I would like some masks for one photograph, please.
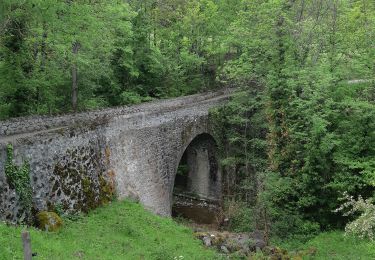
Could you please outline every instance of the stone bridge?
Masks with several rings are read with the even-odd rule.
[[[18,118],[0,122],[0,219],[15,222],[29,215],[15,187],[9,180],[5,167],[9,160],[8,147],[13,147],[13,164],[20,169],[25,163],[29,164],[29,176],[32,189],[33,210],[53,210],[57,207],[63,208],[66,212],[87,211],[107,202],[115,195],[120,198],[129,198],[139,201],[147,208],[160,215],[170,216],[171,212],[175,179],[179,179],[179,185],[188,193],[198,197],[213,200],[221,200],[221,175],[215,152],[215,145],[208,115],[209,109],[227,101],[233,91],[229,90],[220,91],[146,103],[134,106],[108,109],[83,113],[50,117],[46,116]],[[189,169],[187,175],[176,177],[179,164],[183,160]]]

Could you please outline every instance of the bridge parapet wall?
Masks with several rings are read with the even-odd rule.
[[[174,110],[186,106],[190,104],[212,99],[213,98],[222,96],[225,92],[231,92],[223,90],[222,91],[199,94],[172,99],[160,100],[127,107],[122,107],[91,111],[74,114],[69,114],[54,116],[36,116],[15,118],[3,121],[0,121],[0,137],[46,130],[67,126],[80,125],[95,125],[99,123],[106,122],[109,120],[122,115],[132,115],[138,113],[152,112],[153,113],[163,113],[167,111]]]

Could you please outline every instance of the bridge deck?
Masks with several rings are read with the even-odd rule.
[[[70,127],[80,125],[98,125],[103,124],[116,117],[125,116],[129,118],[156,114],[179,110],[193,107],[216,100],[220,101],[227,98],[236,90],[232,89],[222,89],[218,91],[192,95],[172,99],[158,100],[140,104],[138,105],[104,109],[78,113],[74,114],[67,114],[55,116],[35,116],[14,118],[4,121],[0,121],[0,143],[9,142],[16,139],[64,129]]]

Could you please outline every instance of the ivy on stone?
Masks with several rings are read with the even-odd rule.
[[[32,187],[30,183],[30,166],[27,160],[20,167],[15,164],[13,158],[13,146],[10,144],[8,144],[7,149],[7,160],[5,166],[5,173],[8,182],[11,188],[14,188],[16,192],[19,197],[20,203],[23,208],[26,212],[26,213],[30,212],[32,205]]]

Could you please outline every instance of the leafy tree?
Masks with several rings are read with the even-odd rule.
[[[374,196],[374,187],[372,182],[374,159],[373,141],[374,101],[369,98],[369,93],[373,93],[374,86],[372,80],[375,73],[372,56],[374,51],[368,41],[374,32],[374,13],[373,4],[368,1],[282,1],[242,1],[242,9],[233,23],[226,43],[232,51],[234,58],[225,64],[221,78],[227,82],[235,82],[246,85],[254,81],[265,88],[263,109],[266,113],[269,132],[267,137],[268,169],[264,175],[264,169],[256,173],[263,178],[263,189],[258,190],[258,197],[262,199],[261,207],[266,206],[267,216],[262,220],[270,223],[273,234],[281,236],[316,232],[319,227],[328,228],[342,225],[346,221],[332,212],[338,205],[338,198],[343,191],[347,191],[354,195],[362,194],[365,198]],[[234,152],[231,156],[242,157],[239,153]],[[241,102],[242,106],[247,107],[246,102]],[[236,113],[229,112],[228,118]]]

